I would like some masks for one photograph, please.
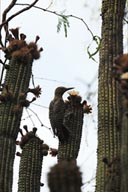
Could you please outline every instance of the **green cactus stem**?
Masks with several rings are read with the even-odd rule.
[[[43,156],[45,156],[49,153],[48,152],[49,147],[45,144],[44,144],[42,140],[38,138],[35,134],[37,129],[33,127],[33,131],[27,132],[26,131],[26,135],[23,135],[22,133],[22,137],[20,142],[17,142],[17,144],[19,144],[22,150],[22,154],[18,153],[16,154],[21,157],[19,173],[18,190],[18,192],[28,192],[26,191],[33,192],[39,192],[40,190],[41,184],[40,180],[41,178],[41,174],[42,166]]]
[[[50,190],[50,192],[81,192],[81,187],[82,183],[81,172],[80,173],[79,168],[76,164],[76,161],[72,160],[73,161],[62,161],[57,164],[51,168],[50,172],[48,174],[48,183]]]
[[[69,92],[69,96],[67,101],[66,102],[66,110],[65,114],[64,123],[65,127],[67,127],[69,132],[69,136],[65,142],[63,142],[65,143],[59,142],[58,153],[58,161],[67,160],[72,160],[72,159],[76,160],[77,157],[79,152],[80,144],[81,140],[83,123],[84,113],[90,113],[91,111],[91,107],[87,105],[87,103],[85,100],[82,104],[81,102],[82,98],[78,94],[78,92],[72,91],[73,92]]]
[[[9,43],[8,47],[4,48],[3,51],[5,52],[5,56],[6,58],[9,62],[8,68],[5,75],[5,78],[0,96],[0,152],[1,156],[0,169],[0,189],[5,192],[11,192],[12,190],[13,165],[15,154],[16,147],[15,146],[15,141],[17,137],[21,119],[22,114],[24,105],[18,109],[17,105],[19,105],[20,99],[20,94],[26,91],[28,88],[31,75],[33,60],[39,58],[40,54],[40,50],[37,49],[36,41],[32,43],[26,43],[25,39],[26,35],[20,34],[20,39],[14,38],[16,37],[11,35],[10,33],[10,39],[8,39]],[[24,99],[26,99],[26,94]]]
[[[120,123],[119,121],[121,113],[121,107],[120,96],[121,96],[118,82],[116,82],[113,76],[113,66],[114,62],[113,61],[115,57],[123,52],[123,21],[125,5],[126,1],[124,0],[110,1],[112,0],[102,0],[102,5],[101,14],[102,20],[101,39],[101,44],[99,52],[99,64],[98,87],[98,139],[97,160],[96,183],[96,187],[95,192],[104,192],[106,187],[106,166],[102,162],[103,157],[107,157],[111,162],[114,157],[120,157],[120,145],[121,141],[120,140],[121,136],[120,131]],[[112,182],[115,188],[114,192],[120,192],[120,173],[118,177],[118,182]],[[118,174],[120,166],[118,166]],[[113,192],[113,190],[108,191]]]

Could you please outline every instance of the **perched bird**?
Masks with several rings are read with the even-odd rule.
[[[69,133],[68,129],[64,126],[63,122],[65,113],[65,109],[66,105],[63,99],[63,94],[67,91],[71,89],[73,89],[73,87],[68,88],[64,87],[57,87],[55,91],[54,97],[49,106],[49,117],[51,125],[54,135],[54,136],[56,135],[59,139],[59,141],[64,142],[67,138]]]

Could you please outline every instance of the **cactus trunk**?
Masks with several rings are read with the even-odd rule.
[[[61,161],[63,162],[59,162],[57,165],[53,166],[48,174],[48,183],[50,190],[50,192],[81,192],[81,188],[82,182],[81,174],[79,170],[79,168],[76,164],[76,161]]]
[[[122,130],[121,145],[121,192],[127,192],[128,190],[128,174],[127,169],[128,171],[127,167],[128,169],[128,114],[126,113],[123,114],[122,125]]]
[[[29,58],[28,63],[26,66],[19,64],[16,60],[12,59],[10,60],[9,69],[7,72],[5,79],[5,85],[8,85],[9,89],[13,94],[15,98],[15,103],[11,102],[3,103],[0,104],[0,112],[1,110],[0,117],[0,146],[2,151],[1,155],[0,178],[1,178],[0,183],[0,189],[3,189],[4,192],[11,192],[12,190],[13,167],[13,163],[15,155],[15,140],[16,140],[19,129],[21,117],[22,115],[22,111],[19,111],[17,114],[13,112],[15,106],[18,102],[18,97],[21,92],[25,91],[28,87],[31,74],[32,59]]]
[[[12,187],[13,177],[12,178],[13,172],[13,165],[15,153],[15,140],[11,138],[3,136],[1,136],[0,139],[0,154],[1,158],[0,163],[0,191],[3,192],[10,192],[12,191]]]
[[[66,106],[65,115],[63,122],[64,125],[67,129],[69,133],[66,141],[62,143],[60,142],[59,141],[58,154],[58,161],[67,160],[75,160],[77,159],[80,147],[82,133],[83,123],[84,113],[91,113],[92,108],[91,108],[89,104],[88,106],[86,101],[84,101],[81,103],[82,98],[78,94],[78,93],[73,91],[68,94],[71,96],[69,96],[67,101],[65,103]]]
[[[71,133],[68,139],[63,143],[59,142],[58,155],[58,161],[75,159],[77,158],[80,146],[82,132],[83,120],[83,109],[81,105],[79,108],[73,107],[69,105],[68,110],[68,111],[73,112],[73,118],[72,116],[70,120],[69,118],[70,124],[71,122],[70,129]]]
[[[113,191],[120,192],[120,180],[119,167],[121,166],[116,166],[115,172],[117,173],[116,178],[116,182],[109,182],[109,176],[107,176],[107,166],[103,164],[102,159],[107,157],[109,161],[115,163],[114,158],[120,158],[120,137],[119,116],[119,112],[120,108],[119,103],[119,99],[120,93],[118,88],[118,84],[112,75],[113,71],[112,70],[114,57],[123,52],[123,20],[125,4],[126,0],[118,0],[114,1],[108,0],[102,0],[102,38],[100,52],[99,80],[98,91],[98,155],[97,173],[96,178],[96,192],[104,192],[106,189],[106,183],[110,183],[111,187],[109,185],[109,192]]]
[[[15,154],[15,143],[19,130],[20,123],[23,110],[23,106],[19,105],[20,101],[20,94],[25,92],[28,88],[31,75],[32,66],[33,60],[33,56],[25,40],[23,39],[14,39],[9,41],[9,45],[6,49],[6,53],[5,57],[9,60],[9,68],[8,68],[6,73],[2,91],[0,95],[0,151],[2,155],[1,154],[0,171],[0,189],[5,192],[10,192],[12,191],[13,169],[13,165]],[[25,94],[24,100],[26,99],[26,95]]]
[[[33,192],[39,192],[40,190],[41,182],[40,184],[42,166],[43,156],[48,154],[48,151],[49,147],[45,144],[42,143],[44,142],[35,135],[35,134],[37,130],[36,128],[33,128],[33,131],[27,132],[26,135],[23,135],[20,142],[18,140],[17,144],[19,144],[22,150],[22,153],[19,155],[19,153],[16,154],[18,155],[21,156],[20,166],[19,173],[18,192],[28,192],[26,191]]]
[[[12,58],[10,61],[9,65],[9,69],[7,71],[4,83],[5,86],[6,84],[9,88],[9,91],[12,93],[13,97],[13,101],[8,101],[0,104],[0,112],[1,110],[0,117],[0,135],[5,137],[7,136],[12,138],[15,140],[16,140],[19,129],[21,117],[22,115],[22,110],[17,111],[16,113],[14,112],[15,108],[19,101],[19,97],[20,93],[25,92],[27,89],[28,88],[31,74],[32,61],[32,57],[30,57],[29,59],[28,57],[28,61],[27,65],[21,64],[23,63],[18,63],[18,61]],[[3,90],[3,94],[5,92],[4,88]]]
[[[27,192],[25,191],[34,192],[39,192],[40,190],[40,180],[41,176],[42,162],[43,158],[41,146],[41,141],[37,138],[35,137],[27,143],[22,151],[21,159],[20,163],[19,176],[18,188],[18,192]]]
[[[128,174],[127,170],[128,166],[128,54],[122,54],[115,59],[114,72],[115,79],[119,82],[121,93],[122,91],[122,117],[120,121],[121,123],[121,143],[120,160],[121,180],[121,192],[127,192],[128,190]]]

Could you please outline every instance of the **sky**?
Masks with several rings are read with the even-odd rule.
[[[10,21],[9,27],[12,28],[20,27],[20,32],[26,34],[28,42],[35,40],[36,35],[41,36],[37,46],[42,47],[44,50],[41,54],[41,58],[33,63],[33,71],[35,85],[39,85],[42,89],[42,93],[39,99],[35,103],[30,105],[30,109],[25,109],[23,115],[21,123],[21,129],[25,123],[30,131],[34,126],[38,128],[37,135],[47,143],[50,147],[57,148],[58,144],[57,138],[54,138],[52,132],[49,130],[50,126],[48,115],[48,110],[49,104],[53,97],[55,88],[59,86],[74,87],[80,94],[85,101],[86,99],[91,106],[92,104],[92,114],[85,115],[84,120],[82,139],[79,154],[77,161],[82,173],[84,186],[82,188],[82,192],[90,192],[94,191],[94,182],[96,166],[97,131],[97,89],[98,57],[98,53],[95,57],[96,62],[89,58],[87,51],[87,47],[91,44],[91,51],[94,52],[96,47],[95,43],[92,44],[92,37],[89,31],[81,20],[82,19],[69,18],[70,27],[68,29],[67,38],[65,38],[63,27],[61,29],[60,33],[57,33],[58,16],[54,14],[46,12],[33,8]],[[44,1],[40,0],[36,5],[58,13],[64,12],[65,15],[73,15],[83,19],[94,34],[100,36],[101,21],[100,20],[100,1],[91,0],[91,5],[89,0],[46,0]],[[45,183],[45,184],[41,191],[49,192],[46,182],[47,178],[47,173],[50,167],[57,163],[57,159],[50,156],[46,156],[43,161],[41,182]],[[14,174],[14,179],[13,192],[15,192],[17,188],[18,177],[19,157],[15,157]],[[1,1],[1,12],[8,6],[8,1],[6,0]],[[8,16],[20,9],[24,7],[21,6],[15,6]],[[19,0],[18,3],[31,3],[32,1]],[[44,125],[42,128],[38,117]],[[16,151],[21,151],[18,147]],[[30,81],[30,87],[33,85]],[[63,98],[66,98],[66,93]]]

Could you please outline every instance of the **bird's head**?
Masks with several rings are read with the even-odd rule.
[[[60,86],[62,87],[57,87],[55,90],[55,96],[61,96],[67,91],[71,89],[74,89],[74,87],[72,87],[68,88],[64,87]]]

